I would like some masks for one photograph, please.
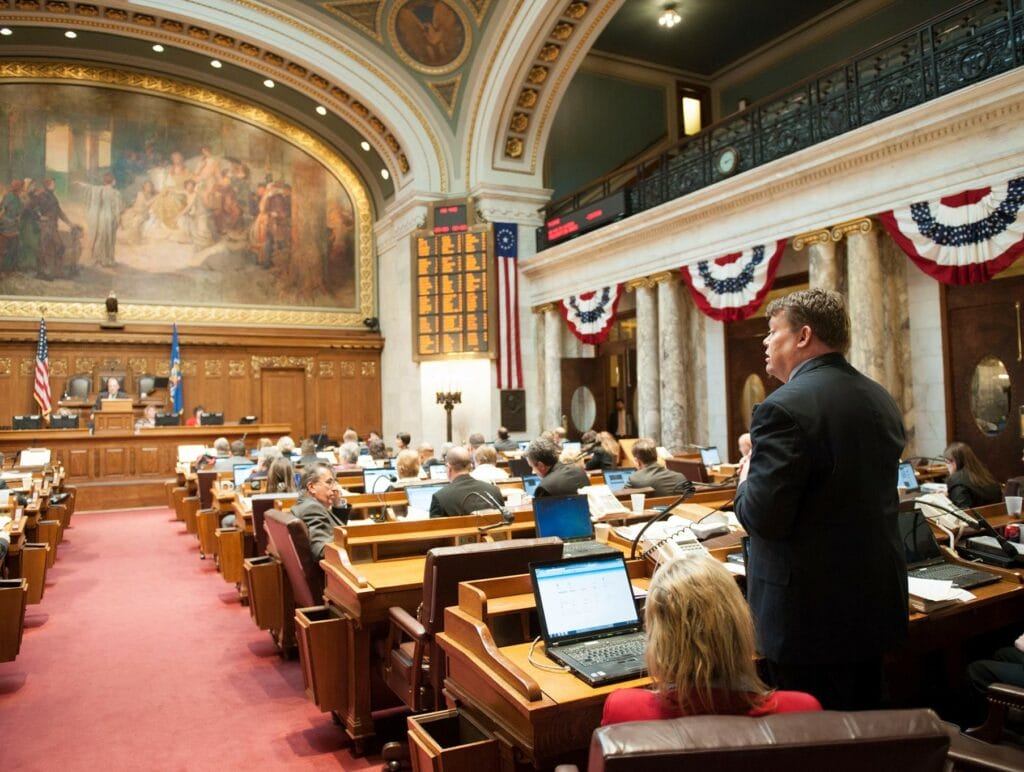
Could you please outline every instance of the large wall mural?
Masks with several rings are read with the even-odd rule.
[[[85,299],[103,299],[114,289],[127,318],[359,326],[365,316],[373,316],[372,255],[369,202],[361,183],[340,158],[301,130],[255,107],[169,80],[96,69],[88,74],[92,83],[6,81],[0,87],[0,172],[4,189],[0,201],[0,293],[6,315],[18,315],[19,298],[51,297],[46,316],[81,317]]]

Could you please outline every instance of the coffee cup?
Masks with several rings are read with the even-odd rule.
[[[594,527],[595,537],[598,541],[604,543],[609,540],[610,526],[608,523],[597,523]]]
[[[630,494],[631,505],[633,513],[641,513],[645,511],[645,494],[642,493]]]
[[[1022,510],[1022,496],[1005,496],[1005,504],[1008,515],[1019,517]]]

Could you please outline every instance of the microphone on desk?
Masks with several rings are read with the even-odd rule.
[[[1016,548],[994,529],[989,522],[972,507],[968,510],[977,518],[974,522],[961,511],[939,505],[931,501],[923,502],[926,506],[931,507],[949,514],[973,528],[983,531],[994,538],[1005,556],[1015,561],[1020,557]],[[960,547],[966,551],[983,559],[983,554],[992,557],[992,553],[985,553],[972,549]],[[927,517],[919,506],[915,508]]]
[[[674,501],[655,517],[648,521],[639,532],[632,542],[630,554],[630,560],[635,559],[637,548],[644,534],[650,526],[667,518],[675,508],[694,495],[696,489],[692,482],[686,481],[683,493]]]
[[[475,496],[487,503],[489,507],[497,509],[501,515],[502,520],[493,524],[478,527],[478,532],[484,532],[492,529],[509,525],[514,521],[514,516],[511,511],[503,503],[499,503],[491,494],[477,491],[471,491],[463,498],[460,508],[464,508],[469,498]]]

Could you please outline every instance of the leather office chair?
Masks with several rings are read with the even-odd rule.
[[[289,505],[297,500],[299,494],[295,492],[289,493],[274,493],[256,494],[251,497],[253,532],[256,556],[266,555],[268,544],[267,533],[264,526],[266,512],[275,508],[275,500],[281,500]]]
[[[464,581],[526,573],[531,562],[558,560],[562,556],[561,540],[548,537],[536,539],[516,539],[497,542],[433,548],[427,552],[424,568],[423,599],[416,617],[399,607],[390,608],[391,627],[382,656],[382,674],[385,681],[410,709],[416,712],[437,709],[441,700],[441,689],[446,673],[444,653],[435,641],[435,635],[444,630],[444,608],[458,604],[458,584]]]
[[[198,510],[195,514],[196,526],[196,533],[200,547],[200,558],[204,560],[207,554],[214,554],[214,544],[215,540],[213,534],[219,522],[219,513],[214,506],[213,493],[213,487],[218,476],[218,472],[211,470],[196,471],[198,503]]]
[[[64,391],[68,398],[80,400],[87,400],[90,393],[92,381],[91,375],[85,373],[81,373],[70,376],[67,380]]]
[[[140,397],[150,396],[156,387],[156,376],[149,374],[143,374],[138,377],[136,383],[138,393]]]
[[[304,522],[289,512],[275,509],[268,509],[265,514],[264,525],[269,539],[283,564],[291,586],[293,599],[297,607],[308,607],[323,604],[324,574],[311,550],[307,528]]]

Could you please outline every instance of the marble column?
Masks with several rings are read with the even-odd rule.
[[[851,322],[851,342],[848,360],[859,370],[880,383],[884,383],[886,374],[885,359],[889,344],[885,341],[883,275],[878,242],[878,235],[870,219],[864,218],[836,226],[832,232],[845,234],[847,241],[847,272],[848,304]]]
[[[658,438],[661,434],[660,400],[661,378],[657,296],[655,290],[656,282],[652,276],[629,283],[628,288],[635,291],[637,329],[636,334],[637,366],[637,429],[639,436]]]
[[[836,244],[829,230],[821,229],[795,236],[791,242],[794,250],[798,252],[807,247],[808,257],[809,286],[841,292],[843,288],[843,276],[836,252]]]
[[[679,283],[672,274],[665,274],[657,284],[659,358],[660,370],[660,403],[661,429],[660,444],[670,449],[681,449],[689,441],[690,405],[688,383],[684,370],[685,349],[689,342],[688,332],[683,326],[681,302]]]
[[[544,405],[542,431],[550,429],[561,424],[562,410],[561,399],[562,385],[561,372],[562,350],[561,342],[563,322],[560,312],[555,304],[549,304],[544,311]]]

